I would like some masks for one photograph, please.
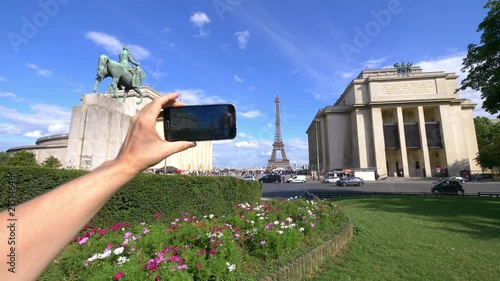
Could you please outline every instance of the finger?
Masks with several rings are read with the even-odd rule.
[[[195,147],[197,145],[196,142],[178,141],[176,142],[170,142],[169,141],[168,146],[165,146],[165,150],[166,148],[170,154],[176,153],[182,151]]]
[[[172,101],[176,101],[174,100],[180,96],[180,94],[178,93],[171,93],[166,95],[155,98],[150,104],[150,109],[156,111],[160,111],[164,106],[165,105]]]

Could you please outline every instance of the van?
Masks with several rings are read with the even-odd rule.
[[[287,182],[290,183],[305,183],[306,181],[306,176],[304,175],[297,175],[290,178],[289,178]]]
[[[259,182],[266,183],[280,183],[281,181],[281,176],[279,175],[264,175],[263,177],[259,179]]]

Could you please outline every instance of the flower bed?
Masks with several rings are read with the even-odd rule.
[[[199,217],[187,214],[172,221],[167,221],[158,213],[152,216],[151,222],[131,223],[118,223],[106,228],[86,227],[44,273],[39,280],[256,280],[267,276],[277,269],[295,260],[317,246],[330,239],[348,223],[347,217],[336,205],[328,201],[289,200],[268,201],[252,206],[248,203],[236,205],[233,213],[222,217],[211,215]]]

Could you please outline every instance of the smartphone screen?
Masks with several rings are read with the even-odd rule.
[[[202,105],[165,108],[163,111],[165,137],[167,141],[200,141],[217,140],[232,139],[236,137],[236,114],[234,105],[230,104],[215,104],[213,105]]]

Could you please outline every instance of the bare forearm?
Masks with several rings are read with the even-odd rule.
[[[45,268],[83,227],[102,207],[119,188],[138,174],[115,160],[110,161],[88,174],[63,185],[44,195],[16,207],[16,230],[15,245],[7,245],[8,229],[4,227],[0,230],[0,247],[2,255],[0,270],[0,280],[35,280]],[[8,259],[3,253],[8,253],[11,247],[15,247],[16,261],[15,274],[6,270]],[[0,217],[1,222],[7,222],[7,212],[1,212]]]

